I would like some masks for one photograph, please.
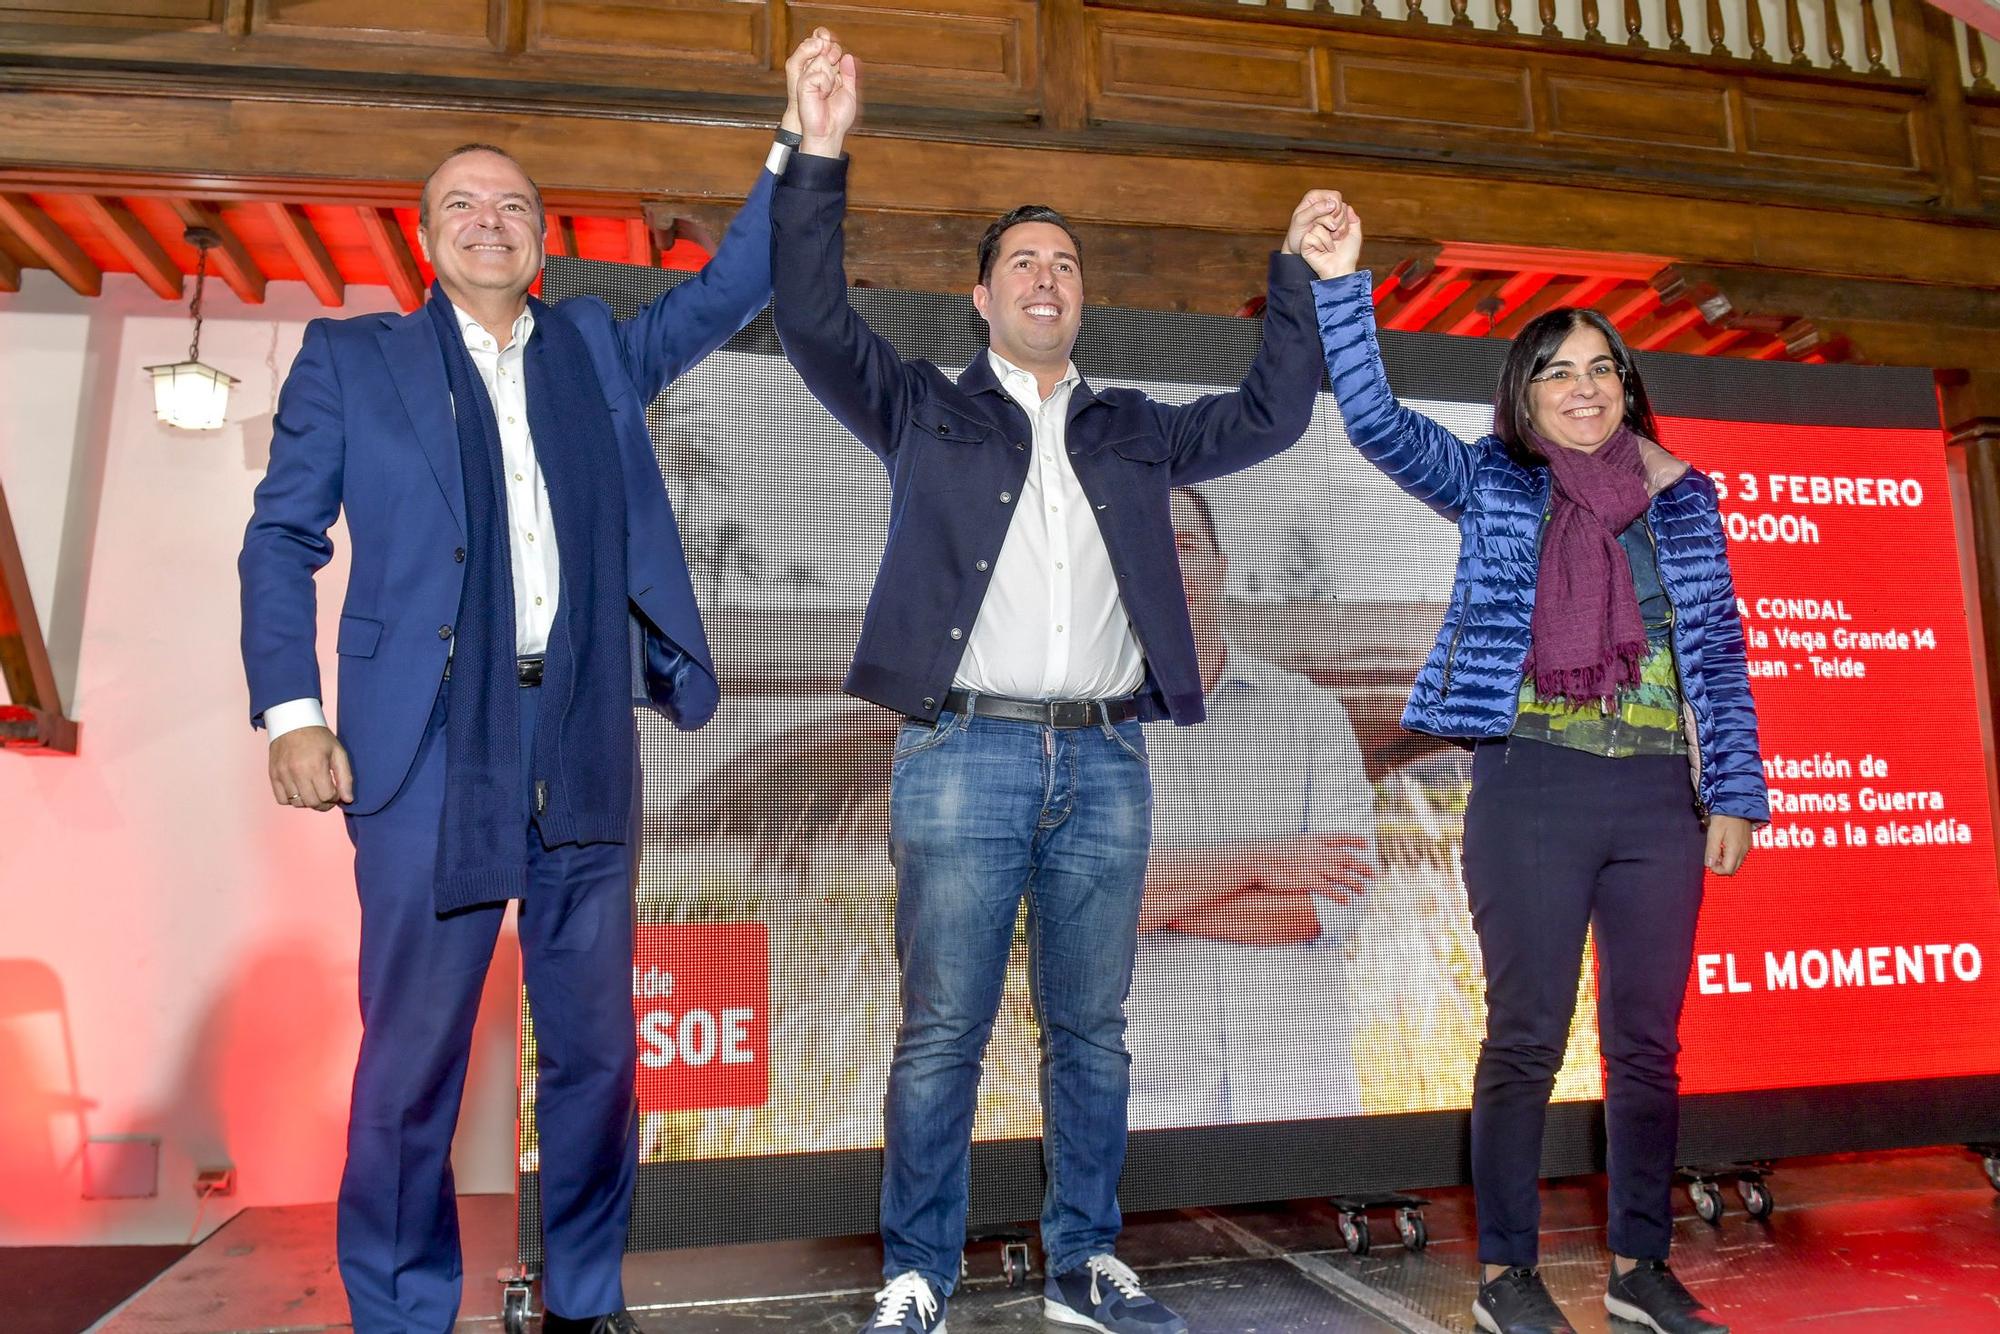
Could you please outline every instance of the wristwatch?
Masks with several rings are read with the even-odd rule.
[[[803,141],[803,134],[779,127],[774,134],[775,141],[767,157],[765,165],[766,169],[775,175],[782,175],[793,153]]]

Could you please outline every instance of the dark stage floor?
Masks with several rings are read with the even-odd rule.
[[[1682,1200],[1675,1262],[1684,1279],[1739,1331],[1793,1329],[1820,1334],[1902,1334],[1906,1331],[2000,1331],[2000,1200],[1969,1153],[1939,1149],[1789,1163],[1772,1180],[1778,1208],[1767,1222],[1748,1220],[1733,1192],[1720,1228],[1705,1225]],[[1132,1218],[1120,1253],[1203,1334],[1314,1334],[1319,1331],[1470,1332],[1473,1264],[1470,1196],[1457,1190],[1431,1193],[1429,1249],[1419,1254],[1400,1249],[1390,1218],[1377,1220],[1375,1252],[1357,1260],[1341,1247],[1334,1210],[1315,1201],[1145,1215]],[[332,1209],[327,1206],[245,1211],[96,1327],[108,1334],[231,1334],[345,1329],[345,1310],[332,1260]],[[733,1334],[750,1331],[851,1334],[867,1311],[880,1260],[873,1239],[839,1239],[633,1256],[626,1261],[628,1299],[648,1329],[663,1334]],[[1602,1180],[1581,1177],[1545,1188],[1544,1267],[1552,1287],[1582,1332],[1635,1330],[1607,1317],[1598,1299],[1604,1280]],[[462,1330],[497,1331],[501,1293],[490,1277],[510,1257],[512,1202],[503,1196],[464,1199],[468,1281]],[[1008,1289],[1000,1278],[997,1246],[974,1250],[971,1279],[950,1307],[952,1334],[1041,1328],[1038,1289]]]

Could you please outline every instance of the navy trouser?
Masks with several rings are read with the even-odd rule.
[[[1509,1266],[1535,1264],[1539,1218],[1538,1178],[1547,1103],[1565,1050],[1588,927],[1595,927],[1599,989],[1598,1018],[1606,1075],[1610,1246],[1615,1254],[1638,1259],[1665,1259],[1671,1236],[1671,1189],[1678,1128],[1678,1032],[1703,886],[1704,840],[1684,755],[1608,758],[1532,740],[1483,742],[1476,748],[1463,851],[1464,878],[1484,961],[1488,1015],[1473,1095],[1471,1145],[1481,1262]]]
[[[357,1334],[446,1334],[459,1307],[462,1265],[450,1154],[480,995],[504,912],[499,904],[437,916],[432,893],[445,768],[442,697],[403,789],[377,813],[348,819],[361,904],[360,997],[363,1024],[338,1209],[338,1256]],[[630,989],[635,842],[545,849],[531,822],[522,829],[531,877],[517,923],[536,1028],[540,1190],[545,1239],[544,1303],[560,1315],[586,1317],[623,1309],[621,1268],[637,1157],[634,1075],[636,1039]],[[524,786],[542,691],[520,690]]]

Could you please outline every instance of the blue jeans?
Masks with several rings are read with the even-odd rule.
[[[1027,895],[1030,994],[1042,1035],[1040,1085],[1046,1189],[1040,1232],[1051,1272],[1063,1272],[1112,1247],[1122,1224],[1116,1194],[1126,1151],[1129,1068],[1123,1007],[1131,981],[1150,833],[1151,791],[1143,734],[1138,722],[1068,729],[946,713],[935,729],[912,723],[902,729],[891,771],[891,854],[898,882],[896,929],[902,1013],[885,1105],[885,1168],[881,1205],[886,1277],[914,1270],[948,1294],[959,1278],[968,1204],[971,1135],[983,1055],[999,1007],[1020,900]]]

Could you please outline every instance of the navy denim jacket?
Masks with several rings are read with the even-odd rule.
[[[816,398],[886,464],[892,485],[886,546],[844,689],[915,719],[935,720],[975,623],[1030,462],[1028,417],[997,382],[987,356],[978,356],[955,383],[927,360],[906,361],[849,308],[843,260],[846,160],[795,154],[773,197],[773,318],[786,353]],[[1308,265],[1294,255],[1273,255],[1261,347],[1241,388],[1181,406],[1160,403],[1134,390],[1076,387],[1069,404],[1066,439],[1072,465],[1091,504],[1148,670],[1137,696],[1141,717],[1190,724],[1204,718],[1203,696],[1170,519],[1169,490],[1242,470],[1295,444],[1310,422],[1322,372]]]

